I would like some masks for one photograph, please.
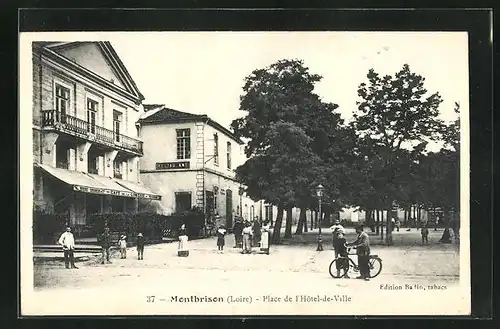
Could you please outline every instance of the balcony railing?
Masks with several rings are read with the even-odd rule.
[[[100,126],[90,124],[86,121],[67,114],[63,114],[55,110],[44,110],[42,113],[42,127],[50,127],[69,134],[87,139],[91,141],[107,145],[113,147],[117,147],[143,155],[143,145],[141,141],[122,134],[117,134],[113,131]]]

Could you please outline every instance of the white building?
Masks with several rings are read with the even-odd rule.
[[[145,185],[158,192],[162,197],[161,201],[151,203],[157,212],[167,215],[192,209],[195,205],[208,213],[219,214],[221,222],[231,228],[235,214],[250,220],[257,216],[265,219],[266,209],[262,202],[255,202],[246,196],[239,193],[241,186],[235,179],[235,168],[244,163],[243,142],[229,130],[207,116],[188,113],[167,108],[163,105],[144,105],[145,112],[139,121],[141,138],[144,142],[144,157],[140,159],[141,179]],[[272,213],[269,209],[268,214]]]

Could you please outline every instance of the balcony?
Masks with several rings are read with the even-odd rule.
[[[112,130],[107,129],[100,126],[90,124],[86,121],[66,114],[62,114],[54,110],[44,110],[42,113],[42,128],[58,131],[96,143],[102,144],[110,147],[114,149],[118,149],[132,153],[136,155],[143,155],[143,142],[122,134],[117,134]]]

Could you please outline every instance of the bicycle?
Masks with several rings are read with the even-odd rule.
[[[348,256],[344,257],[341,256],[335,259],[330,263],[329,270],[330,275],[334,278],[342,278],[351,268],[355,272],[359,272],[359,267],[356,262],[354,262],[352,258],[349,257],[350,255],[354,255],[349,253],[350,249],[348,249]],[[379,275],[382,269],[382,260],[379,256],[375,254],[376,255],[370,255],[369,260],[370,275],[369,276],[370,278],[374,278]],[[345,263],[347,262],[350,265],[346,268]],[[344,264],[339,262],[344,261]],[[337,268],[339,270],[337,273]]]

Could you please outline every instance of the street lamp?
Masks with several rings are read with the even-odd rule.
[[[324,187],[320,184],[319,184],[316,189],[316,194],[318,198],[319,204],[319,217],[318,226],[319,224],[318,243],[317,250],[315,251],[323,251],[322,240],[321,222],[322,218],[321,207],[322,196],[323,198]]]

